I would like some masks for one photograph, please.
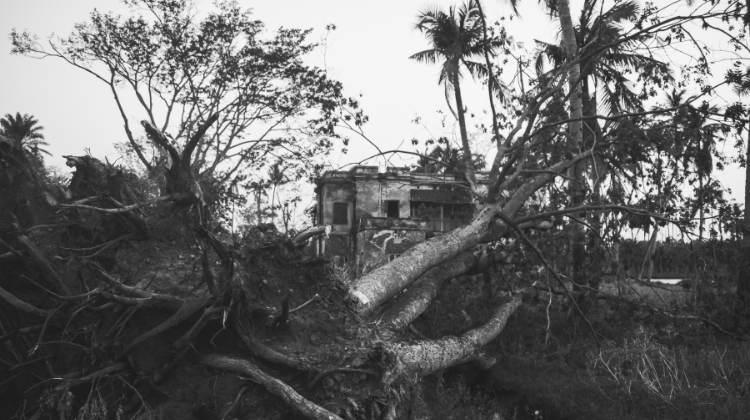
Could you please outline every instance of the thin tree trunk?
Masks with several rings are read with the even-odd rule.
[[[578,48],[568,0],[556,0],[567,60],[568,70],[568,82],[570,94],[570,118],[575,120],[568,124],[569,133],[571,137],[571,147],[574,153],[579,153],[583,141],[582,124],[583,110],[581,86],[581,76],[579,64],[568,64],[578,59]],[[583,279],[583,268],[585,256],[585,237],[584,226],[574,222],[571,227],[571,236],[570,241],[572,257],[572,276],[575,283],[581,284]],[[579,163],[570,168],[569,175],[572,179],[569,185],[571,206],[577,207],[583,203],[583,188],[582,183],[584,179],[583,164]]]
[[[274,201],[275,197],[277,184],[274,184],[274,187],[271,200],[271,223],[275,225],[275,220]]]
[[[469,184],[473,190],[476,190],[476,179],[474,167],[470,145],[469,144],[466,126],[464,109],[460,87],[460,84],[458,74],[457,73],[453,75],[453,85],[456,103],[463,153],[466,174]]]
[[[703,240],[703,236],[705,215],[704,216],[703,190],[704,184],[703,179],[703,175],[699,173],[699,195],[698,199],[699,213],[699,240],[702,244]]]
[[[738,296],[746,297],[750,302],[750,163],[746,164],[746,173],[744,207],[744,225],[740,229],[742,236],[738,237],[741,242],[741,254],[745,255],[744,261],[740,266],[737,289]],[[748,129],[748,138],[746,150],[746,162],[750,162],[750,131]],[[742,223],[736,223],[739,225]]]
[[[488,98],[492,114],[492,120],[493,138],[497,143],[498,148],[500,144],[500,139],[498,127],[497,115],[494,103],[493,89],[497,89],[500,87],[494,86],[495,82],[494,74],[488,50],[489,46],[487,34],[486,19],[482,8],[481,1],[477,0],[476,3],[482,22],[483,39],[484,45],[483,52],[488,72]],[[522,94],[522,98],[525,98],[523,82],[523,75],[520,60],[519,62],[519,71]]]

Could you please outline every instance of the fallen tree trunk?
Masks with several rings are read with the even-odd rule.
[[[486,233],[489,225],[500,210],[500,206],[496,204],[484,207],[468,225],[416,245],[408,250],[399,258],[387,264],[376,269],[355,281],[349,291],[349,297],[355,302],[356,310],[362,314],[367,314],[394,296],[412,283],[429,269],[479,244]]]
[[[435,297],[441,285],[446,281],[472,271],[479,273],[486,270],[496,261],[501,261],[505,258],[503,253],[499,253],[474,252],[465,252],[454,258],[429,270],[401,295],[396,298],[392,305],[385,310],[381,319],[382,323],[392,329],[399,329],[404,328],[425,311]]]
[[[428,270],[481,243],[500,238],[508,228],[495,219],[500,218],[506,225],[534,192],[541,188],[572,165],[588,157],[592,152],[588,151],[577,155],[571,159],[554,164],[544,173],[527,180],[513,193],[504,205],[496,202],[487,204],[477,212],[472,221],[465,226],[418,244],[403,253],[401,257],[381,267],[354,281],[349,290],[349,299],[354,302],[355,310],[365,316],[407,287]],[[548,223],[532,224],[526,226],[532,228],[547,229],[552,225]]]
[[[471,330],[458,337],[445,337],[437,340],[427,341],[419,341],[415,343],[397,343],[385,345],[386,350],[396,356],[399,362],[386,376],[390,377],[401,373],[400,369],[410,374],[427,375],[439,370],[444,369],[465,362],[474,360],[476,351],[499,335],[504,328],[509,318],[522,304],[521,294],[516,294],[510,301],[500,306],[486,323],[479,327]]]
[[[239,373],[248,376],[265,387],[268,391],[277,396],[308,418],[319,420],[344,420],[338,416],[310,401],[298,393],[288,385],[281,381],[265,373],[252,363],[246,360],[222,355],[213,354],[202,356],[199,362],[203,365],[214,369],[227,370]]]

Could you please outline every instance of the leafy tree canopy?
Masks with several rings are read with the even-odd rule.
[[[329,78],[324,70],[304,64],[304,58],[316,45],[306,42],[311,30],[281,28],[271,37],[266,36],[264,22],[254,19],[250,10],[242,10],[236,1],[217,1],[213,10],[205,13],[197,11],[193,2],[169,0],[123,0],[134,10],[129,18],[93,10],[87,22],[79,23],[68,37],[48,40],[49,48],[42,46],[35,35],[12,30],[13,53],[31,56],[50,56],[59,58],[99,79],[111,90],[123,120],[129,146],[149,172],[169,165],[169,154],[147,144],[134,130],[130,116],[137,115],[154,127],[166,133],[177,147],[182,147],[212,115],[218,113],[219,118],[198,142],[191,157],[191,167],[200,174],[225,182],[261,167],[269,160],[283,159],[296,167],[297,179],[321,169],[320,158],[329,152],[337,135],[335,129],[345,106],[348,111],[346,118],[357,125],[366,121],[355,100],[344,98],[342,84]]]

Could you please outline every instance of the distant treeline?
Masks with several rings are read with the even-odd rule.
[[[701,241],[656,241],[653,256],[653,278],[671,278],[690,277],[702,273],[715,279],[734,279],[737,274],[736,270],[742,257],[740,240],[712,240]],[[623,240],[619,244],[619,262],[622,270],[630,275],[638,276],[648,249],[648,241]]]

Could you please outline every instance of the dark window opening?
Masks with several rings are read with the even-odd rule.
[[[392,218],[399,218],[400,216],[399,205],[399,201],[397,200],[391,200],[386,202],[387,204],[387,217]]]
[[[333,203],[333,225],[348,225],[348,203]]]
[[[397,258],[401,256],[401,254],[399,253],[390,253],[392,254],[388,254],[389,261],[393,261]]]

